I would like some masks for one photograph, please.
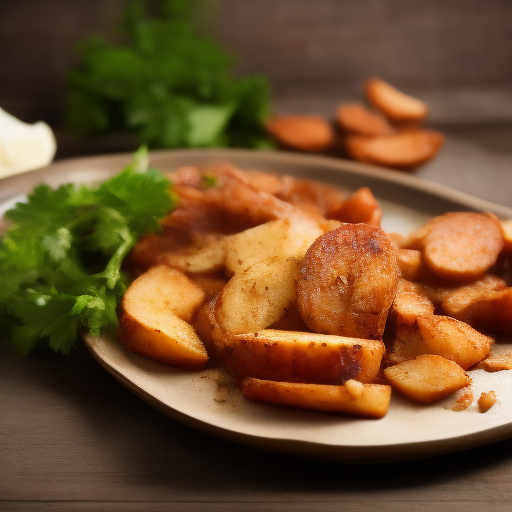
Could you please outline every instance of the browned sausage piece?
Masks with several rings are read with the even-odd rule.
[[[299,309],[306,325],[315,332],[369,339],[381,339],[387,316],[397,288],[399,277],[399,272],[394,248],[384,232],[381,228],[365,224],[343,224],[342,226],[321,236],[312,244],[301,264],[301,270],[297,288],[297,297]]]

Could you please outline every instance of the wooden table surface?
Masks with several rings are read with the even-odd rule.
[[[7,511],[195,511],[360,511],[364,510],[405,511],[509,511],[512,505],[512,439],[469,451],[419,461],[380,465],[353,466],[315,461],[268,453],[214,438],[184,426],[151,408],[125,388],[98,365],[82,344],[69,356],[33,356],[23,360],[0,343],[0,511]],[[448,143],[438,159],[418,172],[419,179],[435,181],[507,206],[512,206],[512,128],[508,125],[447,129]]]

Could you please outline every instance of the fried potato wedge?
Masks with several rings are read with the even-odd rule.
[[[275,117],[267,124],[267,130],[282,146],[309,152],[320,152],[332,147],[335,141],[335,136],[333,128],[324,118],[317,116],[297,116],[288,115]]]
[[[442,215],[435,220],[421,242],[425,264],[438,276],[448,280],[462,281],[475,280],[482,276],[496,261],[503,247],[504,243],[500,223],[493,215],[470,212],[453,212]]]
[[[281,405],[298,408],[330,412],[346,413],[358,416],[374,418],[381,418],[385,416],[389,408],[391,389],[388,385],[370,384],[364,384],[351,380],[342,386],[278,382],[249,378],[242,382],[242,390],[245,397],[252,401]]]
[[[438,355],[455,362],[464,369],[470,368],[487,357],[494,342],[492,338],[477,331],[467,324],[452,318],[433,314],[426,314],[416,317],[414,323],[402,323],[399,316],[396,325],[396,333],[387,355],[387,360],[395,363],[412,359],[420,355],[429,354]]]
[[[368,187],[362,187],[335,208],[331,209],[327,214],[329,219],[337,220],[348,223],[364,223],[380,227],[382,218],[382,210],[379,204]]]
[[[361,162],[401,170],[412,170],[426,163],[435,157],[444,144],[445,137],[441,133],[431,130],[419,130],[415,131],[403,132],[387,136],[382,136],[370,138],[353,135],[347,136],[345,140],[345,148],[348,154],[354,159]]]
[[[303,218],[298,220],[284,219],[278,219],[241,232],[228,238],[226,244],[225,268],[230,275],[244,271],[256,263],[273,256],[284,258],[292,257],[301,259],[311,245],[323,232],[316,222],[309,222]]]
[[[180,272],[165,266],[158,266],[151,269],[135,280],[125,293],[122,304],[123,313],[119,325],[119,338],[127,348],[138,354],[154,360],[192,370],[201,369],[207,364],[208,357],[205,347],[190,324],[185,319],[189,321],[204,299],[204,292]]]
[[[336,110],[336,120],[339,126],[343,131],[354,134],[369,137],[385,135],[390,135],[395,131],[386,118],[378,112],[372,111],[362,104],[358,103],[345,103],[338,106]]]
[[[384,374],[391,386],[410,398],[421,403],[432,403],[450,394],[471,384],[471,379],[459,365],[452,361],[437,355],[421,355],[414,359],[402,362],[385,369]]]
[[[381,339],[389,309],[393,301],[399,279],[399,271],[396,261],[395,250],[382,229],[364,224],[344,224],[339,228],[322,235],[313,244],[302,261],[300,275],[297,286],[297,299],[302,318],[308,327],[315,332],[367,339]]]
[[[236,273],[224,288],[218,299],[217,319],[222,328],[229,332],[237,334],[257,331],[267,327],[285,315],[288,309],[296,300],[296,282],[298,275],[298,261],[293,258],[285,258],[274,256],[254,264],[244,271]]]
[[[151,268],[133,282],[128,288],[125,294],[122,305],[124,310],[136,311],[143,311],[147,310],[160,311],[164,314],[169,311],[185,321],[190,321],[205,298],[205,293],[199,286],[195,284],[183,273],[175,269],[170,268],[164,265],[158,265]]]
[[[426,103],[418,99],[408,95],[398,90],[385,81],[379,78],[371,78],[365,85],[365,94],[367,99],[374,107],[385,115],[391,122],[399,124],[406,123],[419,123],[426,119],[428,112],[428,107]]]
[[[302,332],[283,331],[268,329],[259,331],[236,335],[230,341],[225,353],[228,367],[234,378],[239,381],[246,377],[252,377],[277,381],[328,384],[341,384],[350,379],[355,379],[362,382],[372,382],[377,376],[385,349],[382,340],[367,340]]]

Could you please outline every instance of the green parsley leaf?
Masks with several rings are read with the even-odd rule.
[[[78,62],[67,75],[67,104],[65,113],[68,126],[79,134],[88,135],[119,131],[137,134],[141,142],[153,147],[204,147],[227,146],[260,148],[272,146],[272,139],[266,134],[264,126],[270,112],[268,79],[260,75],[237,78],[232,71],[237,60],[216,41],[207,35],[205,29],[197,30],[198,7],[202,3],[194,0],[134,0],[128,2],[118,41],[109,42],[97,36],[80,44]]]
[[[142,147],[134,156],[133,162],[117,175],[94,188],[63,185],[54,190],[46,185],[37,186],[24,202],[19,203],[5,215],[11,224],[0,243],[0,274],[3,280],[0,290],[0,326],[21,354],[27,354],[43,341],[55,352],[69,353],[76,342],[78,331],[82,326],[97,336],[117,326],[116,307],[128,284],[128,279],[121,269],[122,261],[140,237],[160,229],[158,219],[168,213],[177,203],[168,179],[156,170],[148,168],[148,148]]]

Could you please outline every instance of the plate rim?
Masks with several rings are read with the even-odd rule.
[[[149,151],[150,165],[154,159],[164,158],[171,155],[178,157],[197,154],[206,157],[215,158],[220,161],[232,158],[252,158],[256,155],[263,160],[279,161],[290,164],[297,163],[302,165],[306,163],[359,176],[367,176],[382,182],[394,183],[418,191],[432,194],[440,198],[459,203],[464,206],[484,211],[493,211],[496,215],[512,217],[512,208],[489,201],[435,182],[423,179],[409,172],[376,166],[331,156],[301,153],[279,150],[260,150],[217,148],[209,149],[181,149],[153,150]],[[128,163],[133,156],[134,152],[121,152],[57,159],[47,166],[0,178],[0,201],[2,201],[1,188],[19,186],[19,182],[23,182],[27,176],[32,176],[62,172],[66,167],[73,166],[79,163],[92,164],[104,160],[110,160]]]
[[[512,437],[512,421],[477,432],[438,440],[379,445],[338,445],[293,439],[270,438],[228,429],[223,426],[211,424],[175,409],[155,398],[114,368],[98,354],[84,336],[85,345],[101,366],[138,397],[168,416],[190,427],[233,442],[277,452],[297,454],[333,461],[352,464],[383,463],[415,459],[473,448]],[[439,184],[423,180],[414,175],[333,157],[277,151],[264,151],[221,149],[150,150],[150,164],[159,159],[201,156],[205,158],[220,160],[251,158],[267,161],[316,166],[363,177],[371,177],[383,182],[397,184],[478,210],[490,211],[499,216],[512,218],[512,208],[489,202]],[[0,179],[0,203],[4,203],[10,198],[1,193],[7,189],[11,197],[27,192],[33,185],[25,186],[27,176],[44,178],[48,173],[53,174],[65,173],[66,169],[84,165],[88,167],[107,162],[111,166],[119,162],[129,162],[134,153],[114,153],[57,160],[49,166],[6,177]],[[334,448],[335,453],[327,453]]]

